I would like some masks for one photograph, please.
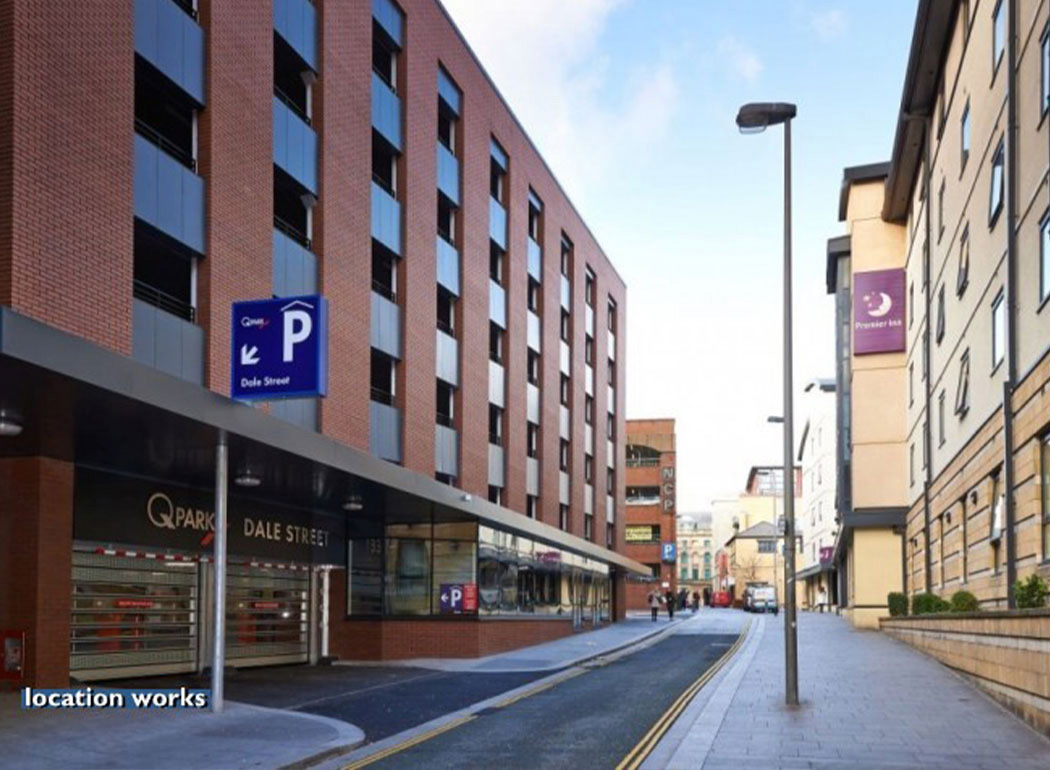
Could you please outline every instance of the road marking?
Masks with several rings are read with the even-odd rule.
[[[617,766],[616,770],[637,770],[663,737],[674,722],[699,692],[736,652],[746,637],[750,624],[750,619],[742,630],[733,644],[717,661],[698,677],[672,704]]]
[[[397,745],[344,766],[341,770],[356,770],[409,748],[476,719],[476,715],[471,714],[452,721]]]

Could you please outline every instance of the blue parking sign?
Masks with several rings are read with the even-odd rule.
[[[676,558],[676,544],[673,542],[662,542],[661,555],[662,561],[669,563],[675,562]]]
[[[232,317],[232,360],[231,397],[244,400],[325,396],[327,386],[327,301],[320,295],[234,302]]]

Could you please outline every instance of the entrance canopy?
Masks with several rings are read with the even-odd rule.
[[[393,489],[449,513],[554,545],[638,575],[651,574],[644,565],[595,544],[337,442],[321,434],[296,427],[262,411],[171,376],[5,308],[0,308],[0,409],[16,414],[24,429],[19,436],[0,439],[0,457],[44,455],[88,467],[104,468],[192,487],[211,488],[214,482],[215,446],[222,431],[228,436],[230,479],[248,475],[260,481],[254,495],[282,505],[348,516],[366,515],[369,503]]]

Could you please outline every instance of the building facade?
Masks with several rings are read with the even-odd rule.
[[[838,518],[836,506],[836,488],[837,418],[834,380],[814,380],[805,386],[802,406],[804,425],[799,441],[798,458],[802,474],[802,506],[797,515],[797,521],[805,535],[805,548],[799,553],[797,578],[803,587],[801,607],[822,610],[836,607],[837,586],[833,557]]]
[[[626,486],[625,555],[645,565],[649,574],[645,580],[632,580],[627,587],[627,607],[638,611],[648,608],[647,596],[655,587],[677,593],[677,576],[675,572],[677,557],[676,516],[676,474],[675,423],[673,419],[631,419],[626,422],[626,451],[625,482]]]
[[[231,480],[227,655],[232,665],[428,655],[477,655],[558,636],[624,614],[624,576],[643,567],[623,556],[625,286],[443,8],[433,0],[278,0],[233,6],[211,0],[142,0],[68,5],[14,1],[0,15],[0,157],[0,323],[0,626],[24,632],[26,680],[38,684],[200,669],[209,658],[216,480]],[[319,295],[327,299],[327,394],[247,404],[231,400],[231,360],[253,354],[232,349],[231,306],[239,300]]]
[[[787,540],[774,523],[761,521],[734,534],[726,545],[728,574],[727,589],[735,603],[739,604],[743,600],[746,589],[750,586],[775,586],[778,605],[783,605],[785,600],[785,548]],[[796,535],[796,553],[801,553],[803,535]],[[802,596],[801,585],[797,584],[796,599]]]
[[[694,592],[705,595],[705,588],[709,592],[713,585],[715,576],[715,549],[713,537],[711,512],[681,514],[677,517],[676,528],[678,541],[677,554],[678,589],[685,588],[691,597]]]
[[[1047,182],[1047,115],[1050,110],[1050,14],[1044,4],[1022,0],[994,2],[919,3],[891,161],[883,169],[884,180],[871,179],[873,226],[893,234],[882,250],[896,269],[903,269],[907,309],[906,328],[890,399],[853,410],[855,432],[862,421],[891,420],[899,437],[893,457],[878,476],[893,479],[894,507],[902,510],[902,574],[896,583],[911,595],[929,591],[948,597],[957,590],[971,591],[984,609],[1012,606],[1012,583],[1030,574],[1050,575],[1050,449],[1050,414],[1040,397],[1050,376],[1050,323],[1044,310],[1050,289],[1050,199]],[[857,258],[858,246],[854,233],[851,253]]]

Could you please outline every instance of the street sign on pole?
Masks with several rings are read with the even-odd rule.
[[[304,296],[248,301],[234,303],[232,315],[232,342],[231,397],[245,400],[325,396],[327,386],[327,301],[320,295]]]

